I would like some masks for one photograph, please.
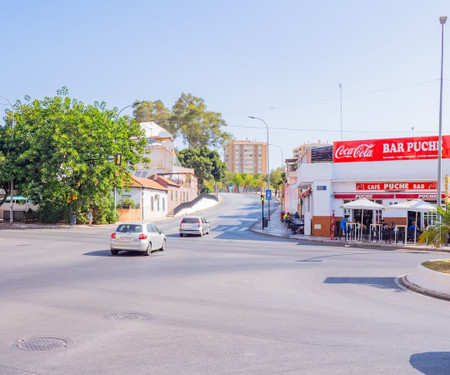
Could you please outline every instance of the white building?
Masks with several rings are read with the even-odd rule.
[[[129,186],[129,191],[124,191],[116,197],[118,204],[122,198],[131,198],[138,205],[138,209],[126,210],[119,210],[120,219],[121,221],[130,220],[148,220],[165,217],[168,213],[168,188],[151,179],[141,178],[133,176],[133,185]]]
[[[436,204],[437,194],[437,137],[417,137],[413,138],[402,138],[335,142],[333,146],[333,162],[305,163],[306,154],[299,162],[297,172],[297,179],[302,201],[302,215],[305,221],[305,235],[330,236],[330,231],[333,213],[336,221],[340,221],[345,213],[342,204],[364,197],[388,207],[412,199],[422,199]],[[353,212],[354,220],[361,220],[366,224],[379,222],[382,217],[385,221],[408,226],[414,218],[405,211],[386,210],[377,212],[367,211],[361,219],[361,212]],[[444,136],[443,140],[442,153],[442,192],[444,192],[443,176],[450,172],[450,136]],[[421,214],[419,224],[420,228],[433,218],[432,214]]]

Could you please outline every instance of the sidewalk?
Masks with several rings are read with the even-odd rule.
[[[431,245],[409,243],[405,245],[404,243],[367,242],[357,241],[347,241],[344,239],[330,239],[330,237],[325,237],[311,236],[299,234],[292,234],[280,220],[279,207],[273,212],[271,214],[271,219],[268,223],[267,227],[263,229],[261,221],[259,221],[251,227],[251,231],[258,234],[269,236],[298,241],[309,241],[338,246],[372,248],[399,249],[415,250],[439,252],[450,253],[450,247],[437,248]]]

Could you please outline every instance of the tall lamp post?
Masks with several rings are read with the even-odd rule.
[[[343,141],[343,122],[342,118],[343,114],[343,108],[342,91],[342,83],[339,83],[338,85],[340,89],[340,129],[341,141]]]
[[[254,119],[262,121],[266,127],[267,133],[267,189],[270,190],[270,178],[269,159],[269,128],[266,122],[262,119],[258,117],[251,116],[247,116],[251,119]],[[270,222],[270,200],[268,200],[268,219]]]
[[[438,151],[438,166],[437,187],[437,206],[440,207],[441,205],[441,187],[442,165],[442,107],[443,85],[443,65],[444,43],[444,25],[448,19],[445,15],[440,18],[440,24],[442,25],[441,38],[441,63],[440,86],[440,96],[439,119],[439,128]]]
[[[10,186],[10,223],[13,223],[13,193],[14,183],[14,179],[12,176]],[[11,106],[12,112],[12,126],[14,132],[15,124],[15,115],[14,108],[12,104],[9,99],[3,96],[0,96],[0,98],[2,98],[6,100],[9,104]]]
[[[139,101],[136,101],[136,102],[130,105],[128,105],[122,108],[118,113],[116,117],[116,120],[118,120],[120,115],[122,111],[128,108],[135,106],[138,106],[143,103]],[[114,185],[114,214],[116,211],[116,188]]]
[[[279,146],[274,144],[270,144],[269,146],[273,146],[278,148],[280,150],[281,154],[281,167],[284,171],[284,157],[282,148]]]

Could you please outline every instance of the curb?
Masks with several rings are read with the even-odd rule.
[[[426,289],[409,281],[407,278],[408,274],[403,276],[397,279],[399,284],[403,287],[411,291],[431,297],[440,299],[448,301],[450,301],[450,295],[445,293],[437,292]]]

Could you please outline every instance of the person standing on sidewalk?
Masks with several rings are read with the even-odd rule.
[[[347,239],[347,229],[348,215],[344,215],[344,217],[341,221],[340,223],[341,235],[338,237],[341,238],[342,233],[344,234],[344,238]]]
[[[93,217],[92,210],[90,210],[88,214],[89,226],[92,226]]]

